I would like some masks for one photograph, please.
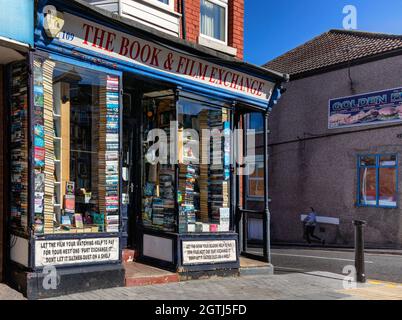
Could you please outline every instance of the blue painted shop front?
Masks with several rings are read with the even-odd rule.
[[[10,127],[27,126],[29,134],[22,145],[27,146],[25,157],[28,169],[24,188],[19,188],[21,181],[10,183],[18,190],[17,197],[29,199],[27,208],[19,206],[16,198],[10,200],[10,223],[11,237],[16,244],[11,250],[10,282],[31,298],[43,297],[98,288],[124,285],[124,268],[122,264],[122,249],[136,249],[140,261],[176,272],[187,277],[211,274],[238,274],[241,247],[241,214],[238,167],[232,160],[235,141],[231,138],[230,131],[241,128],[241,118],[248,112],[260,112],[266,118],[285,76],[235,61],[218,58],[189,46],[182,41],[164,39],[163,35],[146,33],[123,19],[114,19],[105,12],[90,10],[80,2],[39,1],[37,12],[38,25],[35,29],[35,49],[28,54],[32,73],[27,73],[29,92],[29,112]],[[216,130],[220,133],[218,145],[220,162],[194,162],[194,147],[202,154],[202,148],[188,132],[201,134],[204,130]],[[53,273],[57,276],[57,289],[50,289],[44,284]],[[169,143],[166,149],[155,148],[164,139]],[[267,234],[264,259],[269,260]],[[10,67],[19,70],[20,65]],[[213,140],[207,146],[212,149]]]

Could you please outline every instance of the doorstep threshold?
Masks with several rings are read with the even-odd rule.
[[[125,270],[125,287],[142,286],[162,284],[174,282],[179,282],[179,276],[178,274],[137,262],[127,262],[123,263]]]

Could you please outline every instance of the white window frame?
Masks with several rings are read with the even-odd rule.
[[[216,42],[222,44],[226,46],[228,45],[228,0],[205,0],[224,8],[225,10],[225,39],[224,41],[202,34],[201,29],[202,29],[201,22],[201,9],[200,12],[200,37]],[[201,4],[201,0],[200,1],[200,6]]]
[[[156,0],[143,0],[141,1],[146,2],[158,7],[159,7],[166,10],[173,11],[174,11],[174,7],[175,1],[173,0],[169,0],[169,3],[167,4],[160,2],[162,1]]]

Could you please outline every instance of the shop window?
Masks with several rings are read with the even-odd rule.
[[[146,102],[144,112],[146,116],[144,130],[145,149],[149,151],[155,143],[159,143],[157,152],[150,156],[148,151],[147,162],[145,166],[143,192],[143,226],[169,232],[190,233],[230,232],[230,154],[231,150],[230,131],[230,123],[231,111],[223,107],[215,107],[188,99],[180,99],[177,108],[173,98],[159,98],[153,98]],[[155,128],[162,129],[165,133],[165,138],[149,138],[150,131]],[[156,158],[168,160],[169,164],[152,164],[149,160]],[[161,141],[172,141],[168,147],[161,149]],[[171,139],[172,131],[176,136]]]
[[[358,157],[358,205],[361,206],[397,208],[397,198],[398,190],[397,181],[398,163],[396,155],[366,155]]]
[[[60,233],[95,233],[119,231],[119,149],[119,113],[119,77],[47,59],[36,58],[34,62],[34,114],[33,121],[34,131],[35,203],[34,207],[35,217],[34,226],[37,233],[51,234]]]
[[[177,228],[176,199],[176,177],[175,162],[170,160],[171,151],[167,144],[170,140],[170,124],[176,120],[176,105],[174,96],[161,94],[162,97],[145,98],[143,101],[144,110],[143,143],[144,164],[143,167],[143,177],[142,222],[143,226],[166,232],[176,232]],[[165,134],[165,139],[161,136]],[[160,149],[156,148],[160,144]]]
[[[227,27],[228,9],[227,0],[201,0],[201,35],[214,40],[217,40],[226,44],[227,44]]]
[[[247,114],[246,118],[247,128],[247,135],[254,135],[255,146],[247,146],[247,155],[255,154],[255,164],[253,169],[250,175],[246,176],[246,193],[248,200],[253,201],[264,201],[264,135],[263,137],[264,130],[264,117],[262,113],[254,112]]]
[[[247,177],[247,196],[250,198],[258,198],[263,199],[264,197],[264,164],[263,160],[259,159],[262,158],[258,156],[257,155],[256,160],[255,168],[253,173]]]

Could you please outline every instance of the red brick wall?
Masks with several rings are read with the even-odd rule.
[[[186,24],[186,39],[192,42],[198,43],[198,38],[200,31],[200,5],[201,1],[199,0],[186,0],[185,2]]]
[[[244,55],[244,0],[229,0],[228,4],[229,8],[228,13],[228,45],[237,49],[237,57],[243,61]]]
[[[228,0],[228,45],[237,49],[237,57],[243,61],[244,53],[244,0]],[[200,31],[200,0],[185,0],[186,9],[186,36],[189,41],[196,43],[198,42],[198,38]]]

